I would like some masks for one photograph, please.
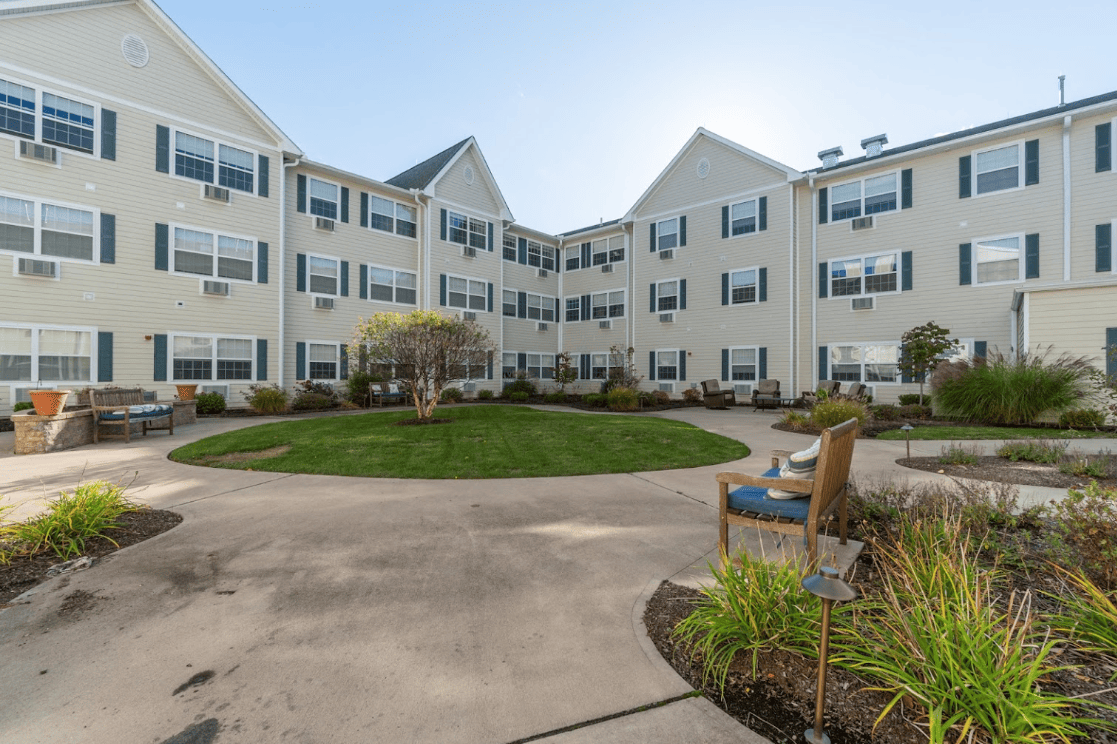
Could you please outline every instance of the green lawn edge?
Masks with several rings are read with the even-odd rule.
[[[212,436],[171,451],[170,459],[187,464],[254,471],[410,479],[470,479],[550,477],[666,470],[706,466],[742,459],[751,453],[745,444],[680,421],[651,417],[541,411],[525,407],[493,406],[441,407],[435,410],[435,417],[453,419],[453,423],[416,426],[392,426],[395,422],[416,417],[413,409],[268,423]],[[234,453],[254,453],[285,446],[291,448],[281,455],[253,459],[236,458]],[[211,459],[223,456],[232,458],[221,462]]]
[[[910,433],[910,439],[915,441],[944,440],[991,440],[1014,439],[1072,439],[1117,438],[1113,433],[1067,429],[1049,429],[971,426],[916,426]],[[896,429],[879,433],[876,438],[882,440],[905,440],[905,433],[901,430]]]

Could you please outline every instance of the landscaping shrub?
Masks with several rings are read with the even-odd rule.
[[[899,407],[899,414],[901,418],[913,420],[926,420],[932,418],[932,409],[928,406],[923,406],[916,404],[911,405],[907,405]]]
[[[28,401],[25,401],[17,403],[13,406],[13,412],[19,412],[25,410],[32,409],[34,406],[32,402]]]
[[[334,408],[339,404],[336,392],[332,386],[327,383],[313,380],[304,380],[296,384],[296,389],[294,397],[291,402],[291,409],[297,411],[322,410]]]
[[[704,403],[701,390],[697,388],[686,388],[682,393],[684,402],[691,405]]]
[[[508,394],[508,398],[515,403],[521,403],[526,402],[529,398],[529,394],[524,391],[514,391]]]
[[[979,457],[981,451],[979,447],[968,447],[952,444],[943,447],[939,459],[940,464],[963,465],[976,465],[979,461]]]
[[[1062,412],[1077,406],[1088,391],[1093,368],[1085,357],[1073,357],[1065,354],[1049,364],[1046,353],[1025,355],[1018,359],[1010,359],[996,353],[986,359],[965,360],[940,364],[932,381],[936,404],[942,414],[956,419],[998,425],[1032,423],[1044,414]]]
[[[196,413],[204,415],[209,415],[222,413],[226,408],[226,402],[224,397],[220,393],[212,392],[210,393],[200,393],[196,395]]]
[[[522,372],[517,374],[517,377],[503,388],[502,395],[507,398],[512,399],[512,394],[522,392],[528,397],[534,397],[537,393],[537,389],[533,381]]]
[[[899,406],[889,404],[872,405],[870,409],[874,418],[883,421],[893,421],[901,419]]]
[[[618,387],[623,387],[623,377],[612,375],[602,381],[600,388],[600,393],[606,395],[614,389]]]
[[[549,404],[556,405],[564,404],[566,401],[566,394],[560,391],[555,391],[544,395],[544,402]]]
[[[836,398],[818,402],[811,410],[810,415],[812,424],[820,429],[832,427],[852,418],[857,418],[859,426],[863,426],[868,417],[868,411],[865,405],[858,402],[846,399]]]
[[[1092,482],[1082,490],[1069,490],[1066,497],[1052,504],[1051,509],[1055,529],[1049,536],[1049,549],[1057,563],[1080,566],[1089,578],[1107,591],[1117,590],[1117,488],[1107,487]]]
[[[1106,593],[1079,570],[1071,571],[1054,564],[1052,568],[1065,578],[1071,589],[1070,593],[1055,598],[1063,604],[1063,610],[1049,618],[1052,630],[1072,640],[1079,649],[1088,653],[1098,653],[1117,658],[1117,605],[1114,597]],[[1117,679],[1116,671],[1109,681]]]
[[[926,393],[923,397],[923,401],[920,401],[920,395],[917,393],[908,393],[898,395],[898,403],[900,406],[913,405],[920,405],[931,406],[932,396]]]
[[[607,403],[607,396],[599,393],[585,394],[582,399],[583,403],[592,407],[604,407]]]
[[[788,409],[784,414],[783,423],[793,429],[798,431],[808,429],[811,425],[811,419],[809,414]]]
[[[667,405],[670,401],[670,396],[668,392],[661,390],[656,390],[651,393],[651,396],[655,404],[660,405]]]
[[[1086,457],[1080,455],[1076,455],[1059,463],[1059,469],[1061,473],[1090,478],[1107,478],[1111,475],[1105,461],[1096,459],[1092,462]]]
[[[996,454],[1013,462],[1022,461],[1027,461],[1044,464],[1055,464],[1063,457],[1067,447],[1067,443],[1044,440],[1033,440],[1031,441],[1007,442],[996,450]]]
[[[244,396],[252,409],[258,412],[266,414],[275,414],[286,410],[288,403],[288,392],[274,383],[270,385],[258,384],[251,385],[249,390]]]
[[[648,391],[636,391],[638,407],[647,407],[655,405],[655,398],[652,392]]]
[[[494,397],[494,391],[487,389],[482,389],[477,394],[477,399],[484,401],[491,401]]]
[[[367,405],[370,403],[369,398],[369,387],[371,383],[381,381],[380,376],[375,374],[354,369],[351,369],[346,383],[347,397],[350,401],[359,405]]]
[[[638,396],[636,391],[629,388],[619,387],[615,387],[607,395],[608,408],[613,411],[627,412],[636,410],[638,405]]]
[[[440,399],[442,402],[455,403],[461,402],[463,398],[463,391],[459,388],[444,388],[441,393]]]
[[[1061,414],[1059,418],[1059,426],[1063,428],[1082,429],[1098,429],[1105,425],[1106,419],[1106,415],[1104,411],[1095,409],[1072,409]]]

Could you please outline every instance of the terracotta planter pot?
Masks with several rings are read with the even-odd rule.
[[[177,396],[180,401],[194,400],[198,386],[198,384],[181,384],[176,386],[178,395]]]
[[[61,412],[71,391],[45,390],[34,390],[28,392],[34,407],[37,415],[44,416],[51,416],[56,415]]]

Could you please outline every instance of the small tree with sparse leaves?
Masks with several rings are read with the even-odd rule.
[[[468,380],[487,369],[496,350],[487,331],[472,321],[442,315],[434,311],[417,310],[405,315],[397,313],[378,313],[368,319],[360,318],[355,328],[352,349],[361,349],[360,354],[349,353],[349,358],[353,364],[359,359],[393,372],[388,378],[408,388],[420,421],[430,420],[444,388],[453,380]]]
[[[924,404],[924,382],[942,360],[943,354],[955,347],[958,343],[958,339],[948,338],[949,329],[941,328],[932,321],[912,329],[902,335],[902,349],[898,367],[902,373],[918,380],[920,387],[920,403]]]
[[[561,352],[555,356],[555,366],[551,368],[554,381],[558,384],[562,393],[565,394],[565,387],[570,384],[574,383],[578,378],[578,369],[573,363],[570,352]]]
[[[610,348],[610,376],[617,379],[617,386],[628,388],[635,390],[644,377],[638,373],[634,359],[635,349],[631,347],[623,350],[615,345]]]

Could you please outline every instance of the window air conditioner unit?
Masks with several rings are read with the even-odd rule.
[[[230,192],[228,188],[216,186],[209,184],[203,184],[203,197],[210,200],[228,203],[230,200]]]
[[[860,217],[851,220],[851,231],[856,231],[866,229],[872,229],[874,226],[874,219],[872,215]]]
[[[315,216],[314,227],[321,230],[333,232],[335,228],[334,220],[318,216]]]
[[[659,390],[662,391],[671,393],[674,392],[674,383],[659,383]]]
[[[547,331],[548,329],[548,323],[546,322],[538,322],[537,325],[537,330],[540,331]]]
[[[674,258],[674,249],[667,249],[659,251],[659,256],[660,260],[666,260]]]
[[[18,258],[17,272],[22,275],[55,278],[59,277],[59,264],[53,261],[25,258]]]
[[[537,271],[537,276],[541,278],[547,278],[549,273],[547,269],[539,268]]]
[[[662,323],[674,323],[674,313],[661,313],[659,316],[659,321]]]
[[[20,143],[20,157],[26,159],[52,164],[57,164],[58,160],[58,150],[54,147],[21,140]]]
[[[476,392],[476,383],[472,382],[467,382],[462,385],[463,392]]]
[[[203,280],[202,285],[202,293],[209,295],[228,296],[230,293],[230,284],[226,282],[210,280]]]
[[[314,299],[314,307],[317,309],[333,310],[335,302],[333,297],[326,297],[316,296]]]
[[[742,395],[751,395],[752,391],[752,384],[747,384],[737,383],[733,386],[735,394]]]
[[[462,312],[462,319],[470,321],[476,321],[477,317],[476,312],[468,311]]]
[[[874,297],[871,296],[867,297],[860,297],[851,299],[851,311],[874,310]]]
[[[217,393],[227,400],[229,397],[229,385],[200,385],[200,392],[205,393]]]
[[[611,329],[611,320],[600,320],[599,323],[599,329]]]
[[[601,273],[613,273],[614,268],[612,264],[605,264],[601,266]]]
[[[464,246],[462,250],[462,255],[466,257],[476,257],[476,249],[471,246]]]

